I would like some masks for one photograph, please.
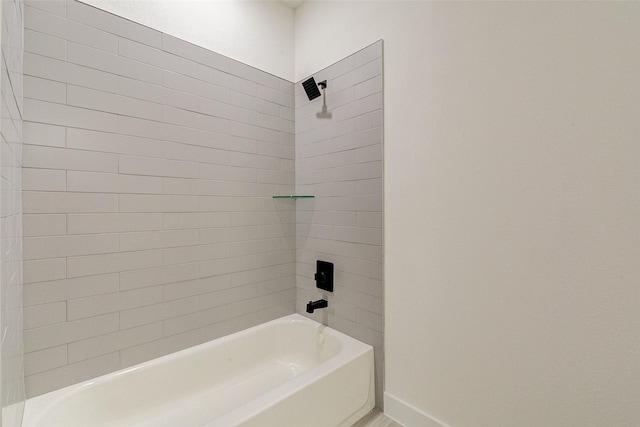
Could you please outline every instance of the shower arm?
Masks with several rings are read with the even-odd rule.
[[[318,86],[322,89],[323,105],[322,110],[325,111],[327,110],[326,101],[326,92],[325,92],[327,85],[327,81],[325,80],[320,82],[319,81]]]

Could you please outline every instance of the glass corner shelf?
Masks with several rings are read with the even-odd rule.
[[[313,198],[316,196],[312,195],[273,195],[275,196],[271,196],[275,199],[304,199]]]

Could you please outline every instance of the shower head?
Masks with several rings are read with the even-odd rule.
[[[321,96],[321,94],[318,88],[318,84],[316,84],[315,79],[312,77],[302,83],[304,89],[310,101],[316,98]]]

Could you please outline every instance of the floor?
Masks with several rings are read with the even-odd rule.
[[[402,425],[387,417],[383,413],[376,409],[374,409],[370,414],[362,419],[351,427],[403,427]]]

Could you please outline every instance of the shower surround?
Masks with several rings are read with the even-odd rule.
[[[1,378],[2,416],[0,426],[20,426],[25,397],[23,358],[23,346],[22,299],[23,287],[22,254],[22,200],[20,167],[22,162],[23,73],[22,68],[23,42],[22,38],[23,24],[23,4],[21,0],[0,2],[1,71],[0,76],[1,110],[0,133],[0,174],[1,190],[0,211],[0,252],[1,292],[0,296],[1,340]]]
[[[25,283],[24,290],[26,394],[30,397],[142,362],[296,312],[303,313],[305,301],[317,295],[311,287],[313,257],[322,256],[336,263],[336,288],[324,313],[330,326],[375,346],[379,396],[382,372],[382,223],[381,42],[370,47],[319,73],[328,78],[327,103],[334,116],[329,122],[315,123],[317,105],[298,101],[297,85],[194,45],[76,1],[29,1],[25,8],[25,101],[23,186]],[[316,199],[272,199],[298,191],[311,193]]]
[[[331,118],[322,113],[323,97],[309,101],[302,84],[295,85],[296,120],[296,194],[315,194],[315,199],[301,199],[296,202],[297,252],[297,312],[305,315],[307,302],[324,296],[329,302],[328,308],[318,310],[310,317],[373,346],[375,351],[377,403],[382,404],[383,358],[383,177],[382,114],[383,94],[382,73],[383,42],[379,41],[314,74],[316,82],[327,81],[326,102]],[[314,275],[317,259],[335,263],[334,292],[328,293],[316,289]]]
[[[182,349],[295,312],[295,212],[293,206],[275,203],[271,195],[294,192],[293,84],[230,59],[76,1],[29,2],[25,8],[25,133],[23,182],[25,285],[25,364],[28,395],[33,396]]]

